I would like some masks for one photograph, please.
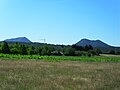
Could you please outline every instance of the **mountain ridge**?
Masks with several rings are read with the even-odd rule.
[[[95,49],[102,49],[100,50],[104,53],[107,53],[112,50],[117,51],[115,52],[119,52],[120,51],[120,47],[112,46],[108,44],[107,44],[104,42],[100,40],[93,40],[85,39],[81,39],[80,41],[75,44],[78,46],[83,46],[90,45]]]
[[[100,40],[93,40],[85,39],[81,39],[80,41],[76,43],[76,45],[81,46],[90,45],[94,47],[111,47],[111,45],[109,45]]]
[[[95,49],[102,49],[100,50],[104,53],[107,53],[111,50],[113,50],[117,52],[120,52],[120,47],[112,46],[103,42],[104,41],[98,40],[93,40],[85,39],[81,39],[80,41],[76,43],[76,45],[81,46],[90,45]],[[28,39],[29,38],[23,37],[16,37],[18,38],[13,38],[4,40],[5,42],[12,43],[18,42],[24,44],[28,44],[34,46],[40,46],[46,44],[47,45],[51,45],[55,47],[56,48],[57,47],[61,47],[61,45],[59,45],[55,44],[57,45],[53,44],[41,43],[37,42],[33,42]],[[65,46],[67,46],[66,44]]]
[[[27,43],[31,43],[33,42],[28,39],[29,38],[23,37],[16,37],[18,38],[14,38],[3,40],[6,42],[20,42]]]

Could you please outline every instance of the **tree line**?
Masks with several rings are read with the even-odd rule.
[[[23,44],[15,43],[11,45],[10,45],[6,42],[2,42],[0,45],[0,53],[9,54],[14,54],[29,55],[39,55],[43,56],[46,55],[50,56],[51,55],[60,56],[64,55],[65,56],[89,56],[100,55],[98,54],[102,53],[100,49],[94,49],[91,45],[81,46],[73,45],[69,46],[71,45],[65,46],[66,45],[61,45],[61,48],[57,48],[54,46],[47,45],[39,46],[36,47],[31,45],[32,46],[30,46]]]

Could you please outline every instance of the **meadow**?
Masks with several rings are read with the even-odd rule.
[[[23,60],[27,59],[38,60],[43,60],[47,61],[45,60],[50,61],[76,61],[91,62],[120,62],[120,56],[118,55],[114,56],[116,55],[112,56],[114,55],[104,55],[104,54],[100,56],[90,56],[92,57],[84,56],[78,56],[80,57],[76,56],[46,56],[32,55],[21,55],[17,54],[19,55],[11,54],[0,54],[0,58],[8,59],[17,60]]]
[[[63,56],[45,56],[31,55],[33,56],[25,55],[14,55],[4,54],[0,54],[0,90],[120,90],[120,57],[110,56],[104,56],[106,55],[91,57],[75,57],[69,56],[71,57]]]

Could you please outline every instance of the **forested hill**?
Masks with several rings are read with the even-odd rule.
[[[107,53],[111,51],[120,52],[120,47],[116,47],[109,45],[104,42],[100,40],[93,40],[85,39],[81,39],[80,41],[75,44],[78,46],[83,46],[90,45],[94,48],[98,48],[102,50],[101,51],[104,53]]]
[[[6,51],[8,51],[8,53],[14,54],[21,54],[22,50],[26,52],[25,54],[31,54],[48,55],[54,55],[52,54],[59,55],[68,55],[72,56],[89,55],[95,55],[93,54],[97,55],[101,53],[119,54],[120,54],[120,47],[114,47],[107,44],[99,40],[93,40],[83,39],[77,43],[72,45],[57,45],[44,43],[32,42],[28,39],[25,37],[19,37],[21,38],[16,38],[4,40],[4,42],[0,42],[0,53],[5,53],[3,52],[7,53]],[[4,48],[8,48],[9,46],[9,50],[8,50]]]
[[[81,39],[80,41],[76,43],[76,45],[81,46],[90,45],[94,47],[109,47],[111,46],[105,43],[100,40],[93,40],[85,39]]]

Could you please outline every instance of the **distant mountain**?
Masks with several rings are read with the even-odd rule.
[[[91,40],[87,39],[84,39],[80,40],[80,41],[76,43],[76,45],[81,46],[90,45],[94,47],[111,47],[111,46],[99,40]]]
[[[28,38],[24,37],[19,37],[17,38],[13,38],[4,40],[4,41],[9,42],[18,42],[27,43],[31,43],[31,42]]]
[[[98,48],[102,50],[103,53],[107,53],[111,50],[113,50],[117,52],[120,52],[120,47],[117,47],[111,46],[99,40],[91,40],[87,39],[83,39],[81,40],[75,44],[79,46],[91,45],[94,49]]]

